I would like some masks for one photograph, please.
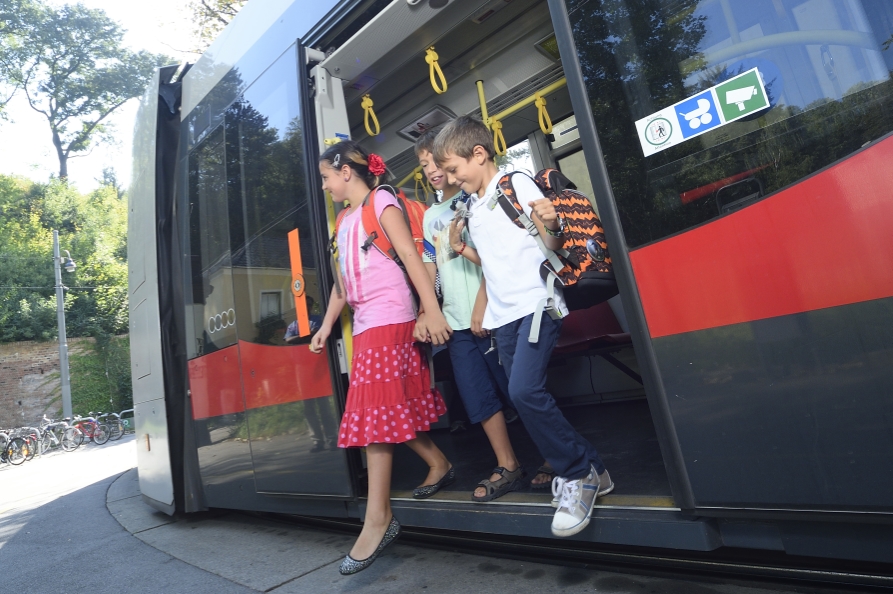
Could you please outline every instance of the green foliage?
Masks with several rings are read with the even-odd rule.
[[[89,411],[119,412],[133,407],[133,399],[130,368],[129,341],[127,337],[115,337],[101,336],[94,342],[81,342],[78,349],[72,349],[70,356],[70,369],[72,400],[72,409],[75,414],[86,415]]]
[[[194,29],[193,33],[199,46],[198,51],[202,52],[207,49],[220,32],[235,16],[247,2],[247,0],[192,0],[188,6],[191,13]]]
[[[143,51],[133,52],[121,46],[124,30],[101,10],[88,8],[80,4],[56,6],[23,0],[2,0],[0,12],[15,15],[0,37],[0,83],[5,83],[7,94],[16,89],[23,91],[30,106],[47,119],[59,164],[59,178],[68,176],[68,160],[89,150],[95,139],[109,139],[110,130],[106,122],[108,116],[127,101],[143,93],[156,67],[172,61],[166,57]]]
[[[23,340],[51,340],[57,337],[54,269],[52,253],[52,229],[59,229],[61,250],[69,250],[78,267],[74,273],[63,272],[63,284],[71,289],[65,293],[66,327],[69,336],[97,336],[120,334],[127,329],[126,203],[118,199],[115,188],[105,186],[89,194],[80,194],[65,182],[56,180],[43,184],[0,175],[0,342]]]

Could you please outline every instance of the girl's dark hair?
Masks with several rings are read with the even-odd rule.
[[[369,154],[356,143],[346,139],[334,145],[325,151],[319,158],[319,162],[325,162],[330,166],[340,170],[344,165],[348,165],[367,184],[370,189],[387,182],[390,174],[387,170],[380,175],[376,176],[369,171]]]

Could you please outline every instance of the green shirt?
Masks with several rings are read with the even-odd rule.
[[[451,328],[455,330],[470,329],[472,311],[481,282],[482,269],[465,258],[455,253],[449,246],[449,225],[455,214],[450,206],[455,196],[432,206],[426,211],[423,222],[424,237],[435,248],[437,268],[440,274],[443,302],[442,311]],[[463,239],[469,246],[474,247],[466,228],[463,232]],[[426,262],[433,262],[427,255],[422,259]]]

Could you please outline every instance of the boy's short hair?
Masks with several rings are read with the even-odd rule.
[[[494,158],[495,152],[492,136],[488,127],[479,120],[469,116],[460,116],[446,125],[435,138],[433,154],[436,163],[441,164],[448,155],[452,154],[467,160],[472,157],[475,146],[481,145],[487,152],[490,159]]]
[[[417,157],[421,155],[424,152],[433,153],[434,149],[435,140],[437,136],[437,132],[433,129],[429,129],[422,134],[416,141],[414,146],[414,150]]]

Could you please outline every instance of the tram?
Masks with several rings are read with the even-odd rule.
[[[621,294],[610,302],[568,316],[550,366],[547,386],[568,418],[599,450],[618,487],[599,501],[589,528],[572,538],[574,546],[696,552],[763,551],[784,556],[889,563],[893,557],[893,3],[881,0],[252,0],[191,68],[163,67],[142,100],[135,136],[129,236],[130,329],[140,489],[146,502],[167,513],[223,508],[330,518],[363,518],[365,487],[364,454],[333,447],[346,392],[351,330],[348,311],[323,357],[307,349],[314,320],[324,312],[333,277],[327,245],[336,212],[322,192],[316,161],[325,147],[349,137],[383,157],[408,196],[429,201],[412,147],[419,132],[470,113],[492,124],[507,168],[559,168],[591,198],[605,226]],[[567,545],[549,532],[551,493],[518,491],[486,504],[471,502],[472,487],[494,466],[482,431],[451,432],[448,414],[431,434],[457,468],[459,480],[427,501],[412,500],[411,490],[426,473],[419,459],[398,448],[393,480],[393,510],[405,526]],[[508,427],[519,456],[530,474],[542,461],[520,422]],[[448,405],[456,398],[450,369],[434,362]],[[286,343],[282,334],[294,322],[299,339]]]

